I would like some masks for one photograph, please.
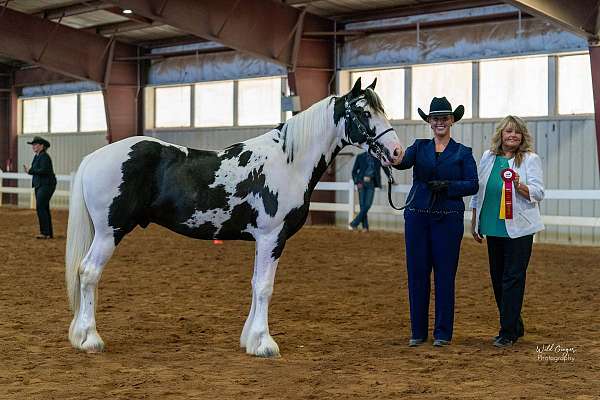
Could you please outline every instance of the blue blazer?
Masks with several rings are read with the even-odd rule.
[[[368,152],[363,152],[356,157],[354,165],[352,171],[352,177],[355,184],[363,181],[364,173],[368,167],[367,165],[368,157],[372,157],[374,162],[375,176],[374,174],[373,180],[374,186],[381,189],[381,165],[380,161],[376,158],[371,156]]]
[[[400,164],[393,167],[400,170],[413,168],[413,184],[407,199],[410,208],[426,210],[464,211],[465,207],[462,197],[476,194],[478,190],[478,179],[476,163],[473,157],[471,148],[458,143],[451,138],[445,150],[436,159],[434,139],[417,139],[406,151]],[[433,196],[426,183],[432,180],[442,180],[449,181],[449,186],[447,190]]]

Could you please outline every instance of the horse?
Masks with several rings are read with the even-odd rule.
[[[303,226],[307,218],[311,195],[319,179],[341,149],[347,145],[354,145],[368,150],[386,166],[399,164],[404,152],[396,133],[387,119],[380,99],[374,90],[376,81],[363,90],[359,79],[347,95],[327,97],[265,134],[231,146],[219,152],[188,148],[145,136],[130,137],[105,146],[84,157],[75,175],[71,190],[66,249],[66,285],[73,318],[69,328],[69,340],[74,348],[92,353],[104,351],[104,342],[96,330],[95,314],[97,286],[103,270],[120,241],[138,225],[144,228],[155,223],[188,237],[207,240],[247,240],[256,242],[251,306],[240,337],[240,345],[248,354],[263,357],[279,357],[279,347],[269,333],[268,312],[277,266],[287,240]]]

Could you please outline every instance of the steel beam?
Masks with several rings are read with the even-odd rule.
[[[99,83],[103,88],[108,129],[107,138],[109,142],[140,133],[140,127],[138,123],[140,90],[139,89],[138,64],[134,61],[114,61],[118,58],[137,57],[137,48],[91,33],[75,29],[6,8],[0,14],[0,52],[10,57],[36,65],[43,68],[30,68],[17,72],[14,86],[20,86],[70,80],[89,80]],[[16,106],[10,113],[16,114]],[[58,73],[68,78],[61,79]]]
[[[54,83],[74,81],[75,79],[56,72],[50,71],[40,67],[29,67],[18,70],[16,70],[14,74],[14,80],[13,84],[15,87],[19,87],[41,85]]]
[[[381,8],[370,10],[364,10],[334,15],[330,15],[327,17],[334,19],[340,23],[346,23],[361,22],[376,19],[384,19],[405,17],[423,14],[427,14],[445,12],[466,9],[502,4],[502,1],[494,0],[447,0],[443,1],[428,2],[421,4],[406,5],[389,8]]]
[[[592,41],[597,41],[599,28],[597,23],[598,13],[598,1],[595,0],[505,0],[505,2],[525,11],[530,14],[549,20],[559,25],[563,28],[588,39]]]
[[[111,3],[123,8],[132,9],[134,13],[177,28],[205,39],[222,43],[226,46],[277,62],[288,67],[293,65],[293,39],[298,20],[302,11],[290,6],[268,0],[208,0],[204,1],[184,0],[107,0]],[[332,30],[332,22],[314,15],[306,13],[303,23],[305,30],[314,31]],[[332,64],[330,58],[320,60],[318,67],[330,69]],[[300,56],[297,66],[304,67],[303,60]]]
[[[91,12],[110,8],[113,5],[107,4],[100,0],[96,0],[92,1],[87,1],[76,4],[73,4],[66,6],[52,8],[48,8],[33,14],[35,16],[47,19],[57,19],[64,17],[79,15]]]
[[[590,46],[589,49],[591,66],[592,82],[595,116],[596,139],[598,167],[600,172],[600,47],[596,46]]]
[[[77,79],[94,81],[100,83],[104,82],[105,67],[107,54],[106,50],[109,43],[109,39],[90,33],[82,31],[5,8],[0,15],[0,53],[16,59],[40,66],[46,69]],[[114,52],[119,56],[128,56],[135,55],[135,47],[118,43]]]

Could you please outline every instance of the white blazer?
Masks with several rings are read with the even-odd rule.
[[[528,199],[524,197],[515,190],[512,191],[513,213],[513,218],[505,220],[507,233],[511,239],[533,234],[544,229],[539,209],[538,203],[542,201],[544,196],[543,174],[541,160],[537,154],[533,153],[526,153],[524,158],[520,166],[516,167],[514,163],[514,159],[509,160],[509,167],[516,171],[520,177],[520,183],[528,186],[529,190],[530,198]],[[494,164],[496,155],[488,149],[481,158],[478,170],[479,184],[479,190],[476,196],[471,197],[470,208],[476,208],[476,225],[475,230],[479,233],[479,221],[481,209],[485,196],[487,182]]]

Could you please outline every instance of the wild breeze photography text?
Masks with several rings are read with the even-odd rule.
[[[575,357],[576,349],[573,347],[565,347],[559,344],[548,344],[536,345],[536,353],[538,361],[557,362],[575,362]]]

